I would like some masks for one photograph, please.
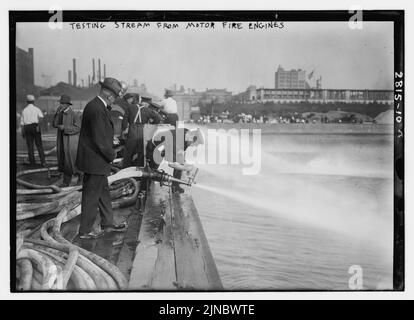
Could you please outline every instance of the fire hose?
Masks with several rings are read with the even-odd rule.
[[[25,238],[17,253],[17,258],[19,270],[19,281],[18,288],[22,290],[66,290],[68,285],[70,288],[78,290],[119,290],[126,289],[127,283],[125,278],[118,268],[106,260],[95,254],[77,246],[71,243],[63,237],[60,230],[62,223],[68,221],[80,214],[80,204],[74,200],[79,197],[76,195],[72,201],[68,202],[55,218],[48,220],[41,225],[40,234],[41,239],[29,238]],[[29,262],[32,266],[28,266]]]
[[[17,288],[21,290],[122,290],[127,288],[127,282],[124,276],[116,266],[98,255],[75,245],[62,236],[61,227],[63,223],[72,219],[80,214],[80,202],[81,196],[80,187],[64,188],[59,190],[55,188],[40,186],[33,184],[26,184],[24,180],[20,185],[36,188],[29,191],[43,191],[47,193],[18,193],[21,201],[17,205],[17,220],[22,220],[45,214],[58,213],[56,217],[48,220],[41,225],[39,230],[31,231],[20,234],[16,253],[17,261]],[[177,179],[161,171],[151,171],[135,167],[131,167],[119,171],[115,169],[116,173],[108,177],[113,208],[118,208],[130,205],[136,201],[139,190],[137,179],[150,179],[158,181],[162,184],[167,184],[173,182],[189,185],[194,181],[194,176],[187,181]],[[23,173],[19,177],[32,173],[45,172],[47,168]]]
[[[36,189],[45,190],[50,189],[52,193],[58,193],[62,191],[58,186],[54,185],[45,186],[43,185],[39,185],[25,181],[19,178],[25,175],[34,174],[32,173],[48,172],[48,173],[53,170],[58,170],[58,168],[57,167],[53,167],[51,168],[44,168],[28,170],[25,170],[17,173],[16,178],[16,183],[25,187],[32,189]]]
[[[40,239],[35,239],[36,232],[29,232],[17,252],[18,282],[18,290],[65,290],[69,287],[78,290],[118,290],[126,289],[127,283],[125,278],[116,266],[95,254],[72,244],[63,237],[60,230],[62,224],[80,214],[81,187],[72,187],[53,194],[32,194],[20,195],[20,202],[16,203],[17,220],[23,220],[44,214],[59,213],[55,218],[48,220],[40,226]],[[134,179],[122,177],[122,181],[117,180],[112,189],[111,196],[113,207],[118,208],[130,205],[136,201],[139,190],[138,182]],[[18,174],[19,177],[33,173],[44,172],[48,169],[31,170]],[[46,189],[45,187],[24,183],[20,185],[44,189],[36,189],[36,191]]]

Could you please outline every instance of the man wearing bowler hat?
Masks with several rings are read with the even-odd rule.
[[[122,96],[123,90],[122,84],[117,80],[113,78],[105,78],[103,82],[100,82],[101,88],[99,95],[89,102],[85,107],[83,114],[76,163],[77,168],[84,173],[81,209],[81,220],[79,232],[80,239],[94,239],[102,236],[105,231],[125,231],[125,224],[114,224],[113,213],[110,196],[107,176],[110,174],[110,164],[114,159],[116,154],[113,148],[114,136],[114,129],[109,110],[116,98]],[[94,223],[96,219],[99,210],[101,221],[101,230],[94,230]]]
[[[74,112],[71,107],[71,98],[66,95],[62,95],[60,99],[60,104],[53,118],[53,127],[57,129],[57,155],[59,171],[63,173],[63,182],[62,186],[66,187],[70,185],[72,178],[74,174],[78,176],[78,183],[80,183],[81,177],[80,173],[75,166],[81,122],[79,115]]]

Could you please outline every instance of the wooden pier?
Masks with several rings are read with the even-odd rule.
[[[114,219],[116,223],[127,222],[128,226],[126,232],[118,232],[106,233],[103,237],[92,240],[80,240],[78,233],[80,222],[80,215],[62,224],[61,231],[63,237],[76,245],[96,254],[107,260],[118,267],[128,281],[128,290],[135,291],[221,291],[223,287],[196,208],[191,195],[187,194],[171,194],[171,188],[164,186],[160,186],[158,182],[151,182],[145,204],[140,212],[135,205],[123,208],[114,208]],[[27,228],[36,230],[34,237],[39,236],[40,225],[55,215],[51,214],[17,222],[16,231]],[[48,184],[49,178],[36,175],[26,178],[30,181]]]
[[[130,272],[129,285],[129,290],[151,290],[160,291],[187,290],[208,291],[223,290],[222,284],[195,206],[192,197],[186,194],[171,194],[170,189],[165,187],[161,187],[157,184],[152,184],[146,202],[139,234],[138,243]]]

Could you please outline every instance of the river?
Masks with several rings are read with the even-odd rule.
[[[242,165],[211,164],[199,165],[200,171],[196,184],[191,190],[224,286],[226,290],[349,290],[350,270],[361,270],[363,289],[392,289],[393,205],[393,136],[381,134],[292,134],[285,133],[266,133],[261,136],[261,169],[258,175],[242,175]]]

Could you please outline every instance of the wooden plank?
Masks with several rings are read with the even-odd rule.
[[[146,290],[150,289],[151,285],[151,281],[156,259],[158,254],[158,246],[155,240],[155,236],[158,231],[153,222],[156,221],[160,214],[160,210],[157,203],[158,195],[153,189],[148,195],[145,212],[144,210],[140,231],[139,234],[138,245],[136,249],[136,254],[133,262],[130,279],[129,280],[129,289]],[[154,189],[154,185],[151,186]]]
[[[146,208],[140,229],[139,240],[129,282],[129,289],[144,290],[223,290],[219,275],[193,201],[191,195],[168,194],[165,189],[153,184],[147,200]]]
[[[162,238],[160,239],[158,255],[155,265],[155,268],[153,273],[151,287],[155,290],[176,290],[176,278],[175,261],[173,237],[172,226],[172,213],[169,198],[163,201],[161,205],[163,209],[163,218],[164,224],[162,230]]]
[[[183,194],[180,198],[180,205],[183,211],[184,212],[188,212],[188,231],[189,235],[193,235],[194,239],[198,243],[200,251],[201,256],[203,260],[204,270],[202,271],[206,274],[208,281],[208,290],[223,290],[223,286],[212,254],[206,237],[203,229],[202,224],[195,205],[192,197],[187,194]]]
[[[166,269],[171,268],[171,261],[174,262],[174,257],[169,253],[167,241],[163,242],[164,233],[169,231],[164,230],[164,222],[163,215],[165,212],[165,204],[168,198],[168,194],[157,184],[152,184],[148,197],[139,235],[139,242],[137,247],[136,254],[133,264],[129,284],[129,289],[144,290],[159,290],[163,289],[167,290],[172,289],[175,282],[175,268],[169,271]],[[171,279],[170,275],[174,277]]]
[[[198,214],[192,201],[191,196],[175,194],[172,197],[172,207],[174,246],[178,289],[189,290],[218,290],[222,289],[221,281],[218,276],[217,270],[211,256],[205,252],[209,251],[207,242],[199,219],[195,218]]]
[[[122,249],[120,251],[117,263],[117,265],[120,270],[126,277],[128,279],[130,275],[132,268],[132,263],[135,257],[136,247],[139,240],[139,232],[141,224],[142,217],[141,213],[137,212],[137,209],[134,207],[129,209],[131,213],[127,218],[128,228],[124,237]]]

